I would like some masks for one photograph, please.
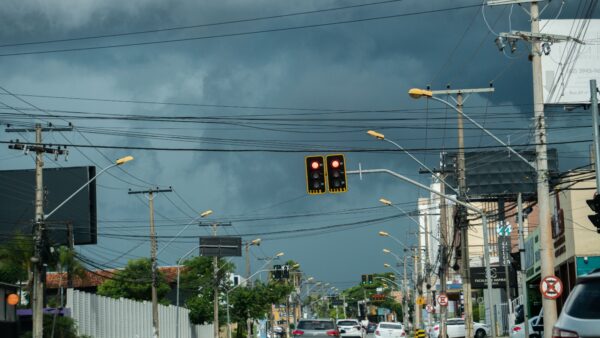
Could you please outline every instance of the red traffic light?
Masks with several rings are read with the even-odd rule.
[[[324,194],[326,191],[326,187],[325,182],[326,176],[323,156],[308,156],[305,158],[306,170],[306,178],[307,190],[308,194]]]
[[[320,162],[317,161],[313,161],[311,164],[311,168],[314,170],[316,170],[320,168]]]
[[[338,168],[340,166],[340,162],[336,159],[335,158],[332,162],[331,160],[331,167],[334,168]]]

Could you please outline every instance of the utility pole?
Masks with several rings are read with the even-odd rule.
[[[461,274],[462,280],[464,301],[465,333],[466,337],[471,337],[474,335],[473,330],[472,305],[472,294],[470,280],[470,260],[468,230],[468,213],[465,207],[458,205],[457,210],[461,224],[455,225],[460,228],[461,244]],[[440,90],[432,91],[432,95],[456,95],[455,103],[458,114],[457,117],[457,131],[458,141],[457,164],[456,168],[459,194],[458,199],[461,201],[466,201],[466,173],[464,151],[464,139],[463,108],[464,94],[482,93],[493,92],[495,88],[475,88],[477,89]],[[484,233],[488,229],[483,229]]]
[[[151,251],[151,280],[152,308],[153,338],[160,338],[158,308],[158,298],[157,294],[158,280],[157,251],[157,244],[154,220],[154,198],[156,193],[169,192],[173,192],[170,187],[167,189],[150,189],[142,191],[129,191],[128,194],[147,194],[148,196],[150,213],[150,229]]]
[[[19,139],[14,143],[9,145],[9,149],[23,150],[24,152],[35,151],[36,155],[35,164],[35,180],[36,184],[35,193],[35,207],[33,237],[34,243],[34,255],[31,257],[33,277],[32,294],[32,324],[33,338],[43,338],[43,332],[44,285],[44,250],[47,243],[44,242],[45,235],[45,228],[44,224],[45,220],[43,207],[44,201],[43,168],[44,164],[43,157],[44,154],[67,155],[68,151],[66,149],[56,148],[42,144],[42,132],[49,131],[72,131],[72,126],[60,128],[54,127],[51,125],[42,128],[41,124],[36,124],[34,129],[28,128],[21,129],[11,128],[7,128],[5,132],[35,132],[36,138],[35,145],[26,145],[19,143]]]
[[[596,189],[598,194],[600,187],[600,149],[598,118],[598,98],[597,100],[598,90],[596,80],[592,79],[594,80],[590,80],[590,93],[591,97],[590,99],[592,116],[593,118],[593,127],[594,149],[594,161],[596,177]]]
[[[522,194],[518,193],[517,203],[518,211],[518,216],[519,238],[519,246],[521,269],[521,291],[523,299],[522,303],[523,305],[524,319],[524,323],[529,323],[528,295],[527,294],[527,278],[525,268],[525,256],[523,222]],[[529,325],[524,325],[524,329],[525,337],[529,337]]]
[[[421,309],[420,300],[421,296],[420,279],[421,278],[420,273],[420,268],[419,255],[418,248],[414,248],[414,257],[415,279],[416,277],[415,286],[415,317],[414,330],[421,329]]]
[[[550,218],[549,195],[549,175],[547,159],[547,136],[545,123],[541,59],[542,49],[540,43],[553,43],[572,40],[578,43],[583,42],[570,36],[540,33],[540,27],[539,23],[540,15],[538,1],[530,0],[530,10],[531,32],[518,32],[500,33],[496,41],[501,52],[505,46],[504,41],[508,41],[511,45],[511,49],[516,49],[516,41],[521,39],[531,43],[530,59],[532,63],[532,75],[535,131],[536,153],[537,194],[539,215],[540,241],[540,277],[554,276],[554,250]],[[553,327],[558,317],[556,304],[556,300],[542,297],[542,304],[544,315],[544,338],[551,338]],[[498,1],[498,5],[522,3],[526,1],[513,0],[515,1]],[[490,1],[487,5],[494,5],[494,1]]]
[[[409,305],[409,290],[407,278],[407,270],[406,263],[408,257],[406,253],[406,251],[404,255],[403,273],[403,277],[404,295],[403,299],[404,299],[403,305],[404,323],[404,327],[408,329],[409,308],[408,303]]]
[[[213,332],[214,338],[219,338],[219,287],[220,279],[218,275],[219,271],[218,262],[219,257],[215,256],[213,258],[213,273],[214,277],[213,294]],[[212,230],[212,235],[217,237],[217,232],[218,226],[231,226],[231,223],[206,223],[200,222],[198,226],[210,226]]]
[[[440,235],[441,239],[440,252],[441,256],[440,277],[440,291],[443,295],[447,293],[447,283],[448,261],[447,224],[447,217],[446,198],[440,198]],[[447,306],[440,306],[440,337],[446,337]],[[445,185],[440,183],[440,189],[442,194],[445,194]]]

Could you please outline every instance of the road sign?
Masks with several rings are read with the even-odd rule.
[[[426,306],[426,310],[428,313],[432,313],[434,308],[433,307],[433,306],[429,304]]]
[[[425,297],[421,296],[418,296],[416,300],[417,305],[424,305],[426,304],[426,300]]]
[[[496,228],[497,234],[500,236],[510,236],[510,235],[512,231],[512,225],[508,222],[505,222],[498,224]]]
[[[540,284],[540,290],[543,296],[548,299],[555,299],[559,298],[562,294],[563,290],[563,286],[562,282],[558,277],[554,276],[548,276],[543,278]]]
[[[437,301],[440,306],[447,306],[448,304],[448,299],[447,295],[442,293],[443,294],[439,294],[437,298]]]
[[[222,257],[241,256],[241,237],[229,236],[200,236],[200,256]]]

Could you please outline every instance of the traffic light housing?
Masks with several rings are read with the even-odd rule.
[[[327,173],[328,189],[330,193],[341,193],[347,191],[347,184],[345,168],[345,160],[344,155],[340,154],[336,154],[332,155],[326,155],[327,169]]]
[[[362,276],[361,274],[361,284],[363,285],[367,284],[367,275],[363,274]]]
[[[593,215],[588,215],[588,217],[592,224],[597,228],[597,232],[600,233],[600,196],[596,192],[593,199],[587,200],[586,201],[588,205],[594,213]]]
[[[289,279],[290,274],[289,273],[289,265],[283,265],[282,269],[282,273],[281,275],[283,279]]]
[[[307,189],[308,194],[323,194],[326,192],[326,188],[325,183],[326,177],[324,161],[324,156],[305,156],[306,171],[306,175]]]
[[[277,280],[278,280],[282,279],[282,266],[280,265],[274,265],[273,268],[273,278]]]

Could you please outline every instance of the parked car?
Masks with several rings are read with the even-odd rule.
[[[358,320],[354,319],[341,319],[336,322],[341,337],[355,337],[362,338],[364,335],[364,331],[362,326]]]
[[[377,323],[369,322],[366,328],[366,332],[367,334],[372,333],[374,333],[376,329],[377,325]]]
[[[334,320],[330,319],[302,319],[298,321],[296,329],[292,333],[293,337],[310,338],[322,338],[339,337],[340,333]]]
[[[460,318],[454,318],[446,320],[446,326],[447,334],[448,338],[465,337],[465,323],[464,319]],[[475,322],[474,321],[473,326],[474,338],[484,338],[490,335],[490,327],[486,324]],[[434,325],[430,332],[430,338],[438,338],[440,334],[440,324],[438,323]]]
[[[524,323],[525,322],[513,325],[510,329],[510,338],[525,338],[525,325]],[[540,317],[538,316],[534,316],[528,320],[529,324],[529,338],[539,338],[541,337],[539,333],[534,330],[534,326],[537,325],[538,321]]]
[[[595,270],[590,274],[580,277],[568,297],[557,321],[554,326],[552,336],[558,338],[564,337],[577,338],[598,337],[600,330],[600,290],[600,271]]]
[[[375,330],[375,338],[401,338],[406,337],[406,333],[404,328],[401,323],[393,322],[380,322],[377,326]]]

